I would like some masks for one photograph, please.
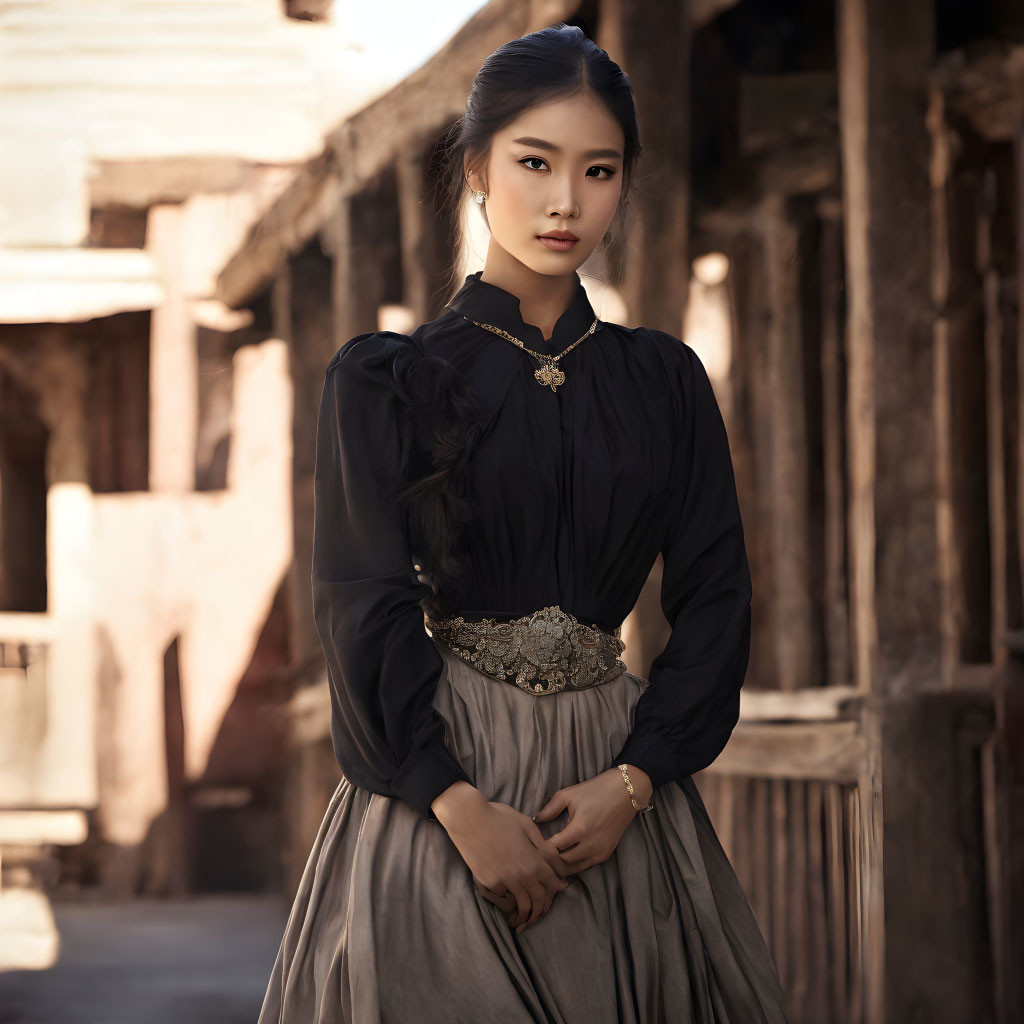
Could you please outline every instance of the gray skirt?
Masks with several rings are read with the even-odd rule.
[[[468,867],[441,825],[426,820],[401,800],[370,793],[343,779],[334,793],[306,864],[270,978],[258,1024],[549,1024],[760,1024],[785,1024],[783,991],[759,926],[692,780],[666,783],[655,792],[654,809],[632,819],[610,859],[571,876],[546,913],[516,935],[500,909],[480,894]],[[648,681],[627,672],[589,688],[539,696],[480,672],[434,641],[446,664],[432,703],[446,722],[446,742],[482,794],[533,816],[557,790],[606,771],[631,730],[635,706]],[[565,827],[569,812],[537,825],[546,838]]]

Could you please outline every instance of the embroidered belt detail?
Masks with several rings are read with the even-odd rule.
[[[436,620],[426,617],[427,632],[457,656],[478,670],[501,681],[510,682],[535,695],[557,693],[567,688],[582,689],[608,681],[627,669],[617,656],[624,650],[620,627],[609,633],[597,627],[586,625],[555,604],[506,622],[489,618],[469,622],[462,615]]]

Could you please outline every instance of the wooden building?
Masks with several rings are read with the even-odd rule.
[[[292,349],[295,391],[295,561],[309,564],[314,411],[325,362],[353,334],[385,326],[389,308],[405,307],[407,324],[432,319],[450,295],[448,229],[432,204],[437,139],[458,115],[480,60],[506,39],[561,18],[579,19],[630,73],[639,98],[645,157],[636,195],[637,223],[618,267],[585,267],[619,299],[623,322],[650,324],[687,337],[709,364],[729,424],[755,575],[755,638],[740,725],[725,752],[700,783],[767,935],[797,1022],[1019,1022],[1024,1004],[1021,709],[1021,528],[1024,518],[1020,436],[1024,269],[1024,18],[1018,4],[875,0],[646,3],[602,0],[583,4],[490,3],[431,62],[335,130],[325,151],[261,218],[220,277],[217,296],[234,309],[263,294]],[[292,852],[301,859],[335,778],[327,735],[325,688],[318,684],[293,702]],[[631,668],[642,672],[664,639],[656,568],[627,627]],[[308,592],[300,587],[294,610],[295,640],[316,655]]]
[[[324,148],[260,196],[196,315],[171,270],[131,256],[117,274],[136,290],[160,289],[116,315],[150,317],[145,325],[111,321],[103,338],[149,338],[102,345],[90,389],[75,374],[46,370],[48,404],[19,411],[19,451],[37,452],[25,469],[0,461],[3,479],[25,473],[20,509],[4,487],[4,522],[28,522],[62,477],[38,468],[40,451],[76,485],[55,552],[75,566],[83,515],[138,474],[140,441],[133,381],[162,379],[167,364],[212,369],[184,409],[149,401],[152,431],[164,430],[164,507],[225,486],[224,368],[273,364],[250,398],[289,410],[271,433],[288,441],[246,501],[289,474],[263,527],[274,544],[262,581],[262,642],[251,647],[262,682],[245,715],[227,713],[246,695],[244,663],[226,665],[220,705],[208,710],[209,733],[233,750],[220,777],[202,757],[182,768],[181,679],[200,679],[175,642],[182,607],[158,608],[161,686],[149,688],[148,743],[159,742],[171,843],[157,844],[147,877],[167,879],[171,864],[206,864],[218,883],[217,858],[196,855],[200,833],[233,850],[248,848],[238,834],[275,835],[290,892],[339,773],[330,746],[327,689],[309,593],[315,416],[325,363],[354,334],[386,326],[400,330],[438,315],[450,292],[448,229],[434,202],[438,139],[460,113],[479,62],[504,41],[556,21],[579,19],[633,78],[645,147],[629,244],[605,265],[583,268],[605,284],[594,308],[609,319],[667,329],[693,343],[710,369],[729,427],[754,575],[755,633],[740,723],[728,748],[698,782],[770,943],[797,1024],[1020,1023],[1024,1009],[1024,623],[1022,617],[1024,346],[1024,12],[1014,0],[648,0],[491,0],[424,66],[332,128]],[[57,626],[0,614],[1,650],[84,649],[115,684],[126,655],[87,615]],[[173,541],[193,537],[197,559],[216,558],[202,538],[221,536],[207,523],[174,511],[132,548],[155,593],[197,595],[173,588]],[[656,566],[625,631],[629,666],[642,674],[665,639]],[[0,335],[0,364],[12,377],[28,351],[53,351],[51,368],[86,351],[66,345],[81,329],[35,326]],[[119,594],[103,550],[67,583],[70,607],[87,606],[97,579]],[[19,604],[39,599],[39,569],[5,531],[2,565],[18,564]],[[94,740],[105,703],[81,706],[66,735],[89,738],[80,766],[112,756]],[[170,253],[182,207],[151,221]],[[244,756],[259,728],[264,755],[247,778]],[[102,225],[111,238],[126,227],[112,204]],[[105,484],[82,469],[92,448],[112,454],[95,460]],[[185,304],[202,329],[176,331]],[[65,423],[62,412],[62,380],[77,413]],[[34,390],[7,388],[4,411]],[[113,545],[121,522],[111,510],[104,526]],[[83,789],[74,806],[95,806],[95,792]],[[239,625],[214,619],[218,640]]]

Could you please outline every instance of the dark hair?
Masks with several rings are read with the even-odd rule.
[[[480,436],[479,408],[474,394],[453,364],[443,358],[420,352],[411,360],[396,361],[393,367],[396,383],[405,396],[402,417],[402,435],[419,439],[413,450],[404,452],[404,475],[412,478],[411,482],[398,487],[386,498],[403,512],[413,560],[419,562],[432,590],[419,604],[431,618],[443,618],[464,606],[464,564],[459,555],[463,526],[474,512],[467,496],[467,464]]]
[[[444,135],[440,144],[442,172],[440,182],[441,204],[452,227],[451,291],[456,290],[462,241],[461,206],[468,188],[463,164],[485,158],[495,134],[532,106],[580,94],[589,95],[602,102],[623,127],[623,183],[616,221],[622,230],[633,172],[642,150],[634,93],[626,73],[580,28],[562,22],[506,42],[491,54],[477,72],[463,114]],[[421,433],[426,419],[434,424],[429,473],[402,489],[396,496],[406,503],[411,543],[421,558],[433,592],[420,603],[431,617],[439,618],[459,610],[463,596],[460,575],[464,566],[459,556],[462,528],[474,511],[468,501],[467,465],[480,436],[476,399],[463,378],[443,360],[425,355],[414,371],[411,365],[405,382],[414,403],[409,412]]]

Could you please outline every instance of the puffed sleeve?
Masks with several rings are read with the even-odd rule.
[[[749,661],[751,622],[751,580],[726,428],[704,365],[692,347],[670,338],[677,351],[677,432],[674,470],[680,483],[662,548],[664,571],[659,599],[672,631],[666,645],[650,666],[649,686],[637,701],[632,731],[614,763],[636,764],[649,775],[655,788],[670,780],[680,780],[710,765],[723,750],[739,718],[739,697]]]
[[[450,785],[469,776],[444,743],[444,722],[431,703],[444,663],[426,630],[420,600],[429,593],[429,585],[418,580],[403,519],[387,499],[401,479],[407,453],[401,435],[399,399],[393,385],[394,361],[411,342],[399,335],[379,332],[356,336],[340,349],[327,366],[318,417],[314,479],[314,534],[312,564],[312,591],[315,622],[326,661],[332,701],[332,738],[337,760],[346,777],[355,785],[404,800],[426,819],[437,822],[429,804]]]

